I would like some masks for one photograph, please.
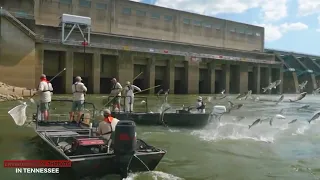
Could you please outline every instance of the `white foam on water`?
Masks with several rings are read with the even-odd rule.
[[[125,179],[122,180],[132,180],[139,179],[140,176],[149,176],[147,177],[151,176],[153,180],[185,180],[182,178],[178,177],[171,174],[166,173],[159,171],[152,171],[148,172],[144,172],[131,174],[129,174],[129,176]]]

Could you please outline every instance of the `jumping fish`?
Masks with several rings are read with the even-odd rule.
[[[314,96],[315,95],[319,93],[320,91],[320,87],[318,88],[314,90],[313,91]]]
[[[278,81],[275,81],[269,84],[267,87],[261,89],[263,89],[263,92],[267,92],[265,91],[270,90],[274,88],[274,90],[277,86],[278,83],[278,86],[281,82],[281,80],[276,80]]]
[[[306,109],[310,107],[310,105],[304,105],[304,106],[297,108],[297,110]]]
[[[260,118],[256,120],[250,125],[249,124],[249,129],[257,124],[262,120]]]
[[[242,93],[244,94],[239,94],[236,98],[236,99],[240,99],[246,97],[246,93]]]
[[[266,121],[268,121],[269,122],[271,118],[264,118],[266,119],[261,119],[260,124],[261,124]]]
[[[298,101],[302,99],[306,96],[307,92],[302,92],[304,93],[301,93],[297,96],[299,97],[297,97],[293,100],[289,99],[290,102],[294,102]]]
[[[287,124],[291,124],[296,122],[298,120],[296,119],[295,119],[291,121]]]
[[[284,99],[284,95],[281,95],[277,102],[276,101],[276,105],[282,101]]]
[[[302,90],[305,88],[308,82],[309,81],[304,81],[303,83],[299,84],[299,89]]]
[[[230,107],[228,112],[230,112],[230,111],[235,109],[239,109],[244,105],[242,104],[235,104],[237,105],[234,104],[230,101],[228,101],[229,107]]]
[[[245,98],[246,101],[249,96],[252,100],[252,95],[251,97],[252,93],[252,90],[249,90],[246,95]]]
[[[168,89],[168,90],[164,92],[165,97],[164,98],[164,102],[167,103],[168,97],[168,96],[170,89]]]
[[[318,111],[318,112],[314,114],[312,118],[309,120],[308,119],[309,124],[313,121],[319,118],[320,116],[320,111]]]
[[[280,85],[282,81],[280,80],[275,81],[276,85],[275,83],[276,86]]]
[[[163,110],[160,116],[160,120],[166,128],[167,127],[169,126],[164,122],[164,116],[165,112],[169,110],[170,108],[171,110],[171,107],[167,107],[167,108]]]
[[[157,97],[158,99],[160,95],[163,91],[163,89],[160,89],[157,93]]]
[[[271,125],[269,126],[272,126],[273,120],[276,119],[285,119],[285,116],[282,115],[284,110],[285,109],[281,109],[278,115],[277,113],[274,117],[270,118],[269,124]]]

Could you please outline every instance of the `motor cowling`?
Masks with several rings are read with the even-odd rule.
[[[134,122],[132,121],[126,120],[122,120],[118,122],[115,129],[113,143],[113,147],[115,154],[133,154],[135,151],[137,142],[136,141],[136,126]]]

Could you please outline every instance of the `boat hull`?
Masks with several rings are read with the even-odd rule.
[[[163,123],[161,120],[161,114],[159,113],[113,113],[113,116],[117,118],[117,119],[130,120],[134,121],[136,124],[145,125],[163,125],[179,127],[203,127],[207,125],[210,119],[210,114],[192,114],[184,113],[165,113],[163,119]]]
[[[61,151],[53,146],[45,137],[40,132],[36,131],[36,132],[40,138],[40,141],[38,141],[40,147],[45,153],[46,159],[59,160],[68,160],[72,161],[72,168],[60,168],[61,176],[65,175],[69,177],[71,176],[75,179],[80,179],[84,177],[101,177],[107,175],[116,174],[121,175],[121,172],[119,168],[116,163],[118,159],[114,154],[98,154],[94,156],[89,156],[77,157],[67,156]],[[145,171],[154,170],[160,162],[166,153],[167,152],[162,150],[158,152],[144,152],[139,150],[135,152],[134,156],[125,156],[128,158],[132,157],[131,161],[129,165],[129,172],[141,172]],[[49,129],[49,126],[44,127]]]

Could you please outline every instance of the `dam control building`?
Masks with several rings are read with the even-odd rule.
[[[40,74],[45,73],[50,78],[66,67],[66,71],[52,82],[56,93],[71,93],[71,85],[75,76],[81,76],[88,87],[89,93],[109,93],[111,88],[110,79],[116,77],[122,83],[130,81],[141,72],[144,72],[133,82],[143,89],[161,84],[163,89],[169,89],[176,94],[217,93],[224,89],[229,93],[241,93],[251,90],[255,93],[260,93],[261,88],[276,80],[286,78],[288,88],[281,86],[271,93],[279,93],[296,87],[296,79],[298,75],[293,76],[288,61],[280,52],[264,51],[264,28],[255,26],[176,10],[123,0],[1,0],[0,39],[0,81],[17,86],[32,88],[37,87]],[[309,67],[295,68],[305,72]],[[153,93],[158,91],[153,89],[146,93]]]

